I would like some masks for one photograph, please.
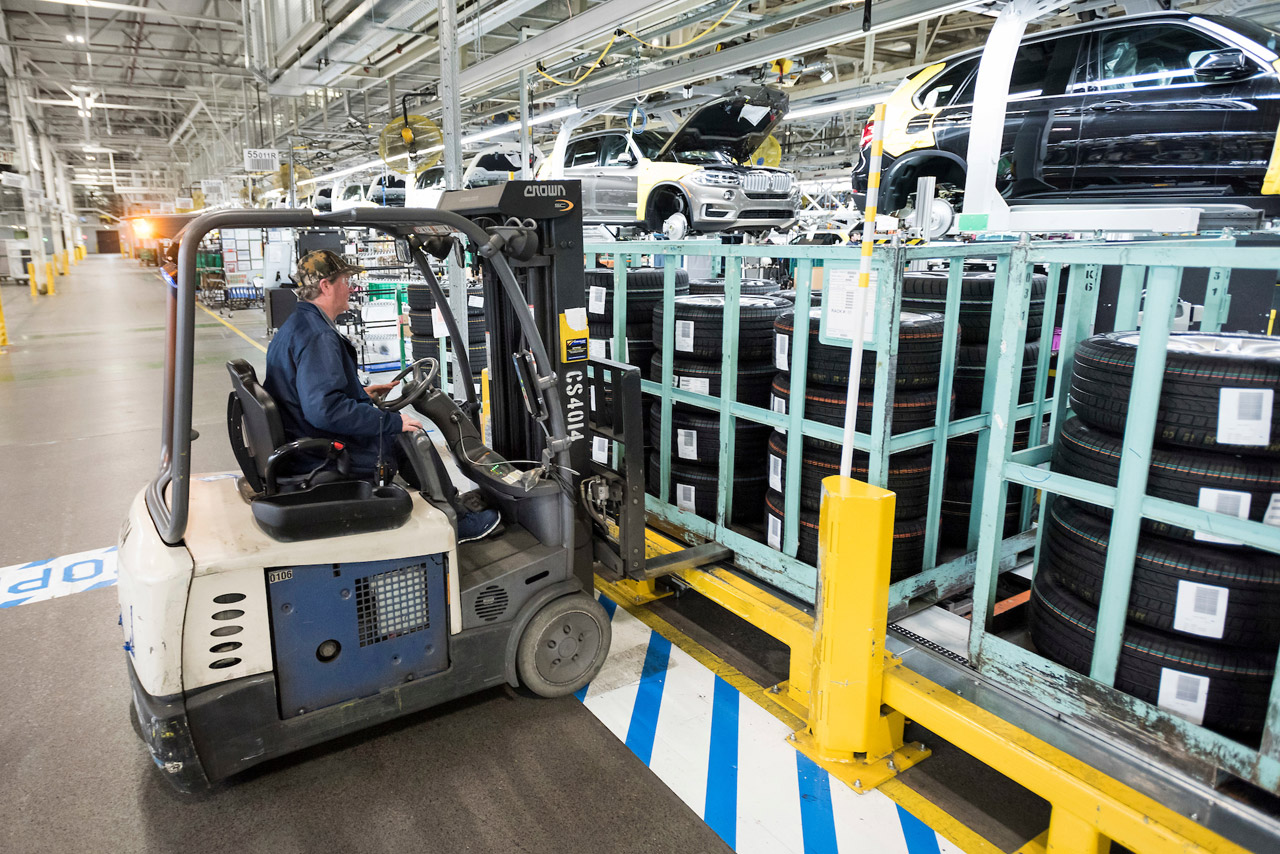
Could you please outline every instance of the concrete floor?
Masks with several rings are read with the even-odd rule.
[[[331,852],[335,851],[714,852],[730,850],[576,699],[543,701],[496,689],[256,768],[206,797],[180,799],[160,780],[130,725],[115,590],[106,589],[0,611],[0,644],[14,652],[1,660],[0,799],[9,817],[0,827],[0,852]],[[0,566],[114,544],[127,505],[157,467],[165,289],[153,270],[116,256],[91,256],[57,283],[58,295],[31,300],[25,287],[5,285],[1,293],[11,344],[0,357],[0,483],[4,490]],[[261,368],[262,353],[208,315],[198,310],[196,384],[194,472],[234,468],[225,433],[226,359],[241,356]],[[260,312],[238,312],[234,323],[254,337],[263,334]]]

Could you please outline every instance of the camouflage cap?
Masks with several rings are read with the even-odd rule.
[[[297,280],[299,285],[308,286],[317,286],[321,280],[345,273],[363,272],[364,268],[348,262],[341,256],[331,250],[315,250],[304,255],[299,261],[297,267]]]

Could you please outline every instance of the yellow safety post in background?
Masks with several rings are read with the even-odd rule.
[[[2,299],[0,301],[0,347],[6,346],[9,342],[7,334],[7,328],[5,322]]]
[[[819,532],[819,570],[813,650],[813,671],[807,729],[791,736],[798,749],[857,791],[866,792],[930,755],[922,746],[903,746],[903,714],[883,708],[888,598],[896,494],[847,477],[833,476],[823,479]]]
[[[34,263],[28,262],[26,266],[29,280],[30,292],[32,297],[38,297],[38,284],[36,276]]]
[[[54,281],[55,277],[54,270],[54,265],[52,261],[46,263],[47,291],[48,295],[53,295],[56,293]]]

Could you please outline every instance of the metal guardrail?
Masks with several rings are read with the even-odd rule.
[[[1146,517],[1240,541],[1246,545],[1280,553],[1280,529],[1144,495],[1168,335],[1183,269],[1210,267],[1201,331],[1220,332],[1230,304],[1229,281],[1233,270],[1280,269],[1280,251],[1238,247],[1231,238],[1126,243],[990,242],[962,245],[877,247],[874,332],[865,349],[877,352],[871,431],[855,433],[854,446],[870,454],[868,483],[885,486],[891,453],[933,446],[923,571],[890,586],[888,608],[895,616],[971,589],[974,603],[968,658],[981,673],[1033,703],[1121,737],[1133,748],[1211,782],[1221,770],[1280,795],[1280,681],[1273,683],[1265,732],[1259,744],[1248,744],[1207,729],[1113,688],[1133,571],[1138,521]],[[665,266],[661,380],[641,383],[661,408],[659,496],[646,499],[650,516],[672,527],[732,548],[739,568],[804,601],[814,602],[817,570],[797,558],[803,437],[841,442],[841,428],[804,419],[804,406],[792,405],[785,414],[736,402],[738,300],[744,260],[765,254],[791,263],[797,289],[791,365],[805,365],[816,270],[858,267],[857,247],[743,246],[692,240],[586,244],[588,267],[601,255],[614,260],[613,353],[626,355],[626,268],[651,255]],[[1011,568],[1019,553],[1038,549],[1045,504],[1034,499],[1037,490],[1116,509],[1090,682],[1084,691],[1080,675],[990,631],[999,574]],[[943,352],[952,354],[959,334],[960,283],[965,259],[994,260],[997,278],[982,404],[979,414],[952,420],[948,406],[938,406],[934,427],[892,435],[891,421],[904,271],[911,262],[929,259],[950,263]],[[1103,266],[1122,267],[1115,329],[1135,329],[1144,298],[1143,326],[1118,487],[1110,487],[1048,469],[1052,448],[1069,410],[1068,389],[1077,344],[1092,333]],[[724,259],[726,301],[719,398],[673,387],[675,268],[689,255]],[[736,417],[787,431],[785,518],[781,553],[730,525]],[[716,517],[707,520],[670,504],[671,408],[674,403],[719,413],[721,439]],[[939,563],[938,536],[947,438],[976,433],[978,452],[968,552]],[[1040,340],[1050,342],[1061,325],[1055,387],[1050,394],[1051,347],[1041,346],[1032,402],[1018,404],[1023,338],[1036,268],[1049,272]],[[1025,485],[1019,534],[1002,537],[1007,488],[1010,483]],[[1013,452],[1013,424],[1028,418],[1048,429],[1046,442],[1034,428],[1028,449]],[[944,357],[938,381],[938,400],[950,400],[955,364]],[[804,400],[806,371],[791,370],[791,401]],[[1063,286],[1066,309],[1059,325],[1054,314]]]

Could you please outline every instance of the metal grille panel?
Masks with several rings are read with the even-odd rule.
[[[427,564],[419,564],[357,579],[356,585],[356,603],[359,643],[363,647],[430,628],[426,578]]]
[[[477,597],[474,610],[477,617],[487,622],[492,622],[502,615],[506,610],[509,599],[507,591],[499,586],[495,585],[490,585],[480,591]]]
[[[770,187],[770,177],[768,173],[758,172],[751,172],[746,175],[743,181],[743,188],[746,193],[759,193],[768,192]]]

